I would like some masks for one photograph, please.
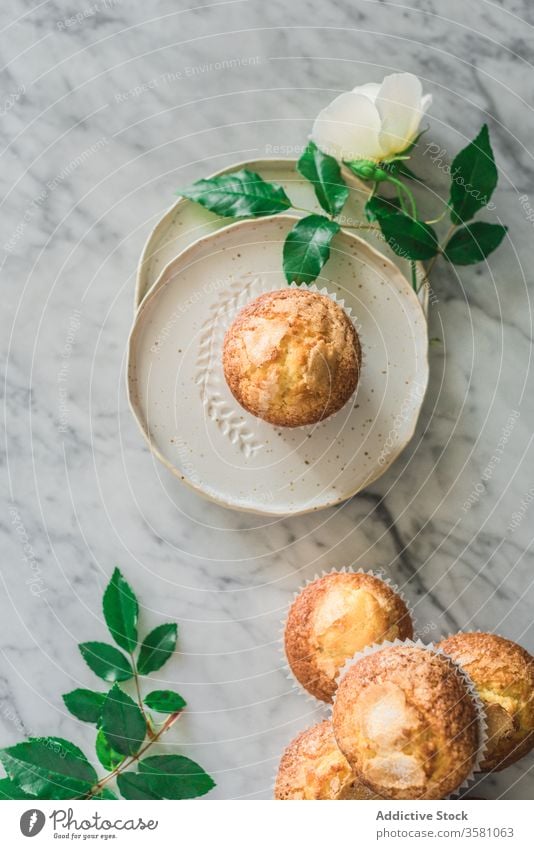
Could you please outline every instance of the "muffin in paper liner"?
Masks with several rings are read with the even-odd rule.
[[[343,409],[353,401],[357,394],[362,378],[362,372],[365,367],[366,359],[365,344],[361,336],[361,327],[350,306],[346,305],[345,300],[339,297],[324,286],[320,288],[314,283],[305,285],[305,291],[325,296],[341,308],[355,329],[359,341],[360,355],[358,381],[353,393],[347,399],[341,408],[336,411],[312,424],[298,425],[290,429],[296,432],[303,430],[307,431],[322,424],[332,417],[341,413]],[[274,289],[266,285],[267,281],[258,277],[252,281],[247,292],[247,300],[244,304],[238,300],[232,301],[232,307],[224,311],[220,317],[223,322],[225,333],[242,309],[261,295],[273,292],[289,290],[303,290],[302,286],[294,282],[290,283],[287,287]],[[234,399],[236,406],[241,410],[238,400]],[[273,423],[272,427],[282,427]],[[222,355],[222,351],[218,353]]]
[[[333,567],[329,570],[323,570],[320,574],[316,573],[314,577],[304,582],[294,594],[288,608],[285,618],[281,620],[280,647],[287,679],[292,683],[292,688],[302,694],[307,700],[319,705],[324,705],[327,710],[330,703],[327,699],[321,699],[309,691],[296,677],[290,665],[285,648],[285,634],[289,613],[295,601],[305,589],[320,579],[333,574],[351,574],[367,576],[378,580],[387,586],[389,590],[397,595],[406,609],[408,618],[413,630],[415,629],[414,612],[403,592],[394,584],[390,578],[379,571],[358,569],[348,566],[340,568]]]
[[[397,647],[410,648],[416,648],[445,658],[456,671],[463,681],[464,685],[474,707],[477,719],[477,727],[478,747],[475,754],[470,772],[454,789],[449,791],[446,798],[450,798],[468,787],[474,780],[476,773],[480,772],[480,766],[483,760],[487,743],[487,726],[484,706],[469,675],[455,660],[433,644],[426,644],[419,640],[393,640],[370,646],[355,654],[352,658],[348,660],[338,674],[336,681],[338,687],[350,668],[364,658],[389,648]],[[337,691],[332,704],[331,717],[333,722],[337,695]]]
[[[273,797],[277,800],[374,800],[381,799],[356,777],[336,743],[330,720],[323,719],[312,726],[306,728],[294,737],[283,750],[272,781]]]
[[[464,637],[480,637],[483,641],[487,638],[488,644],[479,646],[479,660],[464,661],[465,667],[469,667],[473,682],[476,688],[477,677],[472,670],[472,666],[476,661],[481,667],[480,674],[486,691],[494,689],[503,697],[504,705],[497,699],[493,702],[480,697],[485,706],[488,728],[488,739],[485,757],[481,765],[482,772],[497,772],[515,763],[530,752],[534,746],[534,706],[531,701],[534,681],[534,658],[523,646],[501,634],[477,629],[450,632],[438,642],[438,646],[452,639]],[[527,725],[522,734],[516,723],[516,712],[519,717],[528,716]],[[515,692],[515,704],[505,705],[513,698],[506,694],[513,684]],[[522,697],[518,686],[522,676],[524,685]],[[464,650],[471,654],[475,649],[467,644]],[[463,663],[459,658],[454,662]]]

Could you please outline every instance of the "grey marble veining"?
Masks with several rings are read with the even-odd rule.
[[[218,798],[269,798],[279,753],[291,737],[318,716],[315,706],[290,690],[279,649],[280,621],[297,586],[324,568],[351,564],[385,571],[413,601],[421,635],[431,640],[460,627],[495,630],[534,650],[532,523],[534,497],[532,430],[534,411],[531,370],[533,225],[526,204],[534,205],[532,78],[534,9],[527,0],[382,2],[372,0],[183,2],[127,3],[122,0],[30,3],[12,0],[2,5],[2,268],[5,444],[0,530],[2,541],[2,611],[0,615],[0,743],[9,744],[28,734],[54,734],[73,739],[90,751],[94,733],[65,713],[60,693],[97,683],[75,648],[84,639],[106,639],[100,607],[101,593],[115,564],[119,564],[141,598],[143,629],[167,618],[180,622],[180,651],[154,682],[176,686],[191,706],[169,743],[196,758],[216,776]],[[494,215],[510,227],[510,238],[488,264],[452,271],[437,263],[431,318],[431,383],[415,438],[398,462],[370,489],[337,509],[282,521],[233,513],[201,500],[182,487],[150,455],[128,410],[124,387],[125,345],[131,323],[135,266],[146,235],[172,199],[176,186],[240,159],[292,152],[304,143],[313,115],[337,93],[395,70],[412,70],[434,96],[428,136],[451,156],[488,121],[501,174]],[[533,798],[534,760],[530,756],[507,771],[483,780],[478,796]],[[447,183],[443,172],[420,151],[415,166],[442,198]],[[507,427],[510,432],[489,475],[486,471]]]

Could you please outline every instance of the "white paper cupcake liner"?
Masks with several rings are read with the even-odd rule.
[[[487,742],[487,725],[484,705],[477,692],[472,680],[460,664],[432,643],[425,644],[420,640],[398,640],[388,641],[368,647],[357,653],[344,664],[336,679],[337,688],[349,669],[363,658],[376,653],[387,648],[396,647],[409,647],[421,649],[443,657],[454,667],[463,680],[476,710],[478,731],[478,739],[479,743],[471,771],[459,786],[449,794],[449,798],[457,794],[471,785],[475,778],[476,773],[480,772],[480,766],[484,758]],[[335,694],[331,705],[330,718],[332,719],[336,696]]]
[[[509,640],[511,639],[497,632],[480,629],[461,629],[459,630],[452,630],[442,636],[438,642],[441,642],[452,637],[460,635],[477,634],[489,634],[492,636],[496,636],[505,639]]]
[[[298,596],[309,586],[321,578],[334,573],[358,574],[367,575],[379,579],[401,598],[407,609],[415,630],[415,619],[413,609],[405,595],[391,579],[380,571],[357,569],[348,566],[340,568],[333,567],[329,570],[322,570],[320,574],[316,573],[314,577],[307,580],[294,592],[285,617],[281,622],[281,631],[279,639],[279,647],[287,679],[292,683],[292,689],[304,696],[308,701],[312,701],[317,705],[324,705],[327,715],[330,715],[328,710],[331,706],[329,702],[324,702],[311,694],[298,680],[290,667],[285,651],[285,629],[290,609]]]

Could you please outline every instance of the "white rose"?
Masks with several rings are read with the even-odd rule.
[[[355,87],[352,91],[341,94],[320,112],[314,123],[311,138],[322,151],[340,161],[349,161],[363,159],[377,162],[390,159],[404,151],[413,141],[417,135],[421,120],[432,101],[432,95],[423,95],[421,82],[415,75],[408,73],[395,73],[385,77],[381,84],[371,83]]]

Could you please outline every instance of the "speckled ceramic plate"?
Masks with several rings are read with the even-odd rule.
[[[278,429],[248,414],[236,403],[225,382],[220,358],[225,331],[241,307],[262,292],[285,288],[281,259],[283,240],[296,219],[287,215],[235,223],[200,240],[179,255],[163,271],[138,311],[130,337],[128,371],[129,398],[134,414],[154,454],[182,481],[216,502],[236,509],[273,515],[305,513],[336,504],[360,491],[383,473],[404,448],[413,433],[428,380],[426,319],[417,297],[398,268],[363,240],[345,233],[336,237],[325,273],[316,283],[349,308],[358,328],[364,356],[360,382],[355,396],[335,415],[316,426],[294,429]]]
[[[165,214],[153,229],[145,245],[138,265],[135,295],[135,307],[137,308],[166,265],[199,238],[230,224],[233,219],[219,217],[187,199],[180,198]],[[261,159],[237,163],[211,176],[227,173],[244,168],[257,172],[266,180],[280,183],[293,201],[302,207],[321,213],[321,209],[315,197],[312,185],[297,172],[295,159]],[[369,191],[369,185],[361,182],[347,169],[343,167],[343,176],[351,191],[343,211],[345,225],[352,225],[365,220],[364,207]],[[358,235],[382,252],[396,264],[409,280],[410,276],[409,263],[393,253],[387,244],[371,231],[358,231]],[[426,310],[427,291],[423,289],[420,296],[421,302]],[[290,214],[305,215],[294,210]]]

